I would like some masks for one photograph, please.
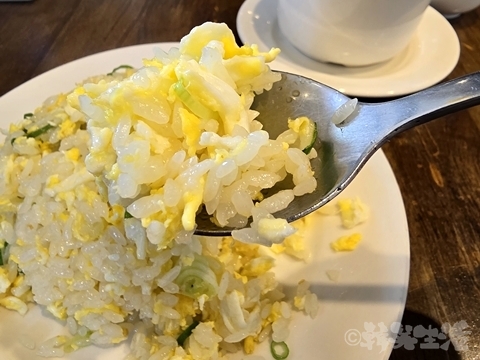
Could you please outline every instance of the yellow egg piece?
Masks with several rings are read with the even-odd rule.
[[[362,235],[359,233],[355,233],[355,234],[347,236],[343,236],[338,239],[330,244],[332,249],[337,252],[344,251],[352,251],[356,249],[358,245],[362,238]]]
[[[12,296],[6,296],[8,297],[1,298],[0,301],[0,305],[1,305],[10,310],[14,310],[21,314],[21,315],[25,315],[28,310],[28,309],[27,305],[23,301],[16,297]]]

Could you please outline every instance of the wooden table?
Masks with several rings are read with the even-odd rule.
[[[480,115],[480,107],[450,115],[402,134],[383,147],[397,177],[406,207],[411,237],[411,269],[409,289],[403,325],[439,328],[443,324],[464,321],[470,332],[467,351],[456,351],[451,344],[447,350],[428,350],[417,344],[413,351],[402,346],[394,350],[390,359],[460,359],[467,360],[480,359]],[[111,0],[92,0],[72,1],[37,0],[26,3],[0,3],[0,96],[35,76],[69,61],[94,53],[123,46],[152,42],[177,41],[193,27],[206,21],[225,22],[234,30],[236,15],[243,0],[133,0],[129,1]],[[449,78],[480,70],[480,8],[451,21],[460,38],[461,48],[461,59]]]

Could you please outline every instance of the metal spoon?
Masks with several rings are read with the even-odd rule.
[[[342,124],[336,125],[331,121],[333,115],[341,105],[351,99],[334,89],[310,79],[297,75],[281,72],[282,78],[271,90],[256,97],[252,108],[260,112],[259,119],[273,139],[288,128],[286,119],[306,116],[315,121],[318,128],[318,137],[314,146],[319,156],[311,162],[318,183],[317,188],[313,193],[297,197],[293,201],[287,208],[274,214],[275,217],[284,218],[291,222],[307,215],[329,202],[345,189],[377,149],[398,133],[448,114],[480,104],[480,72],[464,76],[432,87],[405,97],[381,103],[359,103],[353,113]],[[225,236],[231,233],[232,228],[221,228],[212,223],[209,215],[202,211],[197,217],[196,235]],[[292,188],[292,184],[283,182],[269,190],[270,195],[286,188]]]

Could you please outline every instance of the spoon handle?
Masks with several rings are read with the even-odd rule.
[[[362,117],[374,116],[378,121],[377,146],[380,146],[398,133],[448,114],[480,104],[480,72],[476,72],[456,79],[433,86],[429,88],[405,97],[383,103],[373,104],[361,104],[365,106],[362,112]]]

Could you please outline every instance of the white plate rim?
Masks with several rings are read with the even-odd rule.
[[[246,0],[242,5],[237,15],[237,28],[240,39],[245,43],[259,45],[261,49],[277,47],[284,49],[272,64],[273,69],[296,73],[306,76],[332,87],[348,95],[373,98],[394,97],[409,94],[429,87],[439,82],[449,75],[456,65],[460,55],[460,44],[457,34],[449,22],[436,10],[429,5],[426,10],[412,41],[403,52],[385,63],[363,67],[347,68],[337,65],[320,63],[309,58],[297,50],[282,36],[278,26],[276,16],[277,0]],[[258,25],[261,31],[255,30]]]
[[[373,298],[366,294],[366,299],[348,299],[342,294],[321,299],[323,308],[343,306],[338,300],[349,301],[350,307],[357,307],[361,310],[368,306],[366,314],[372,317],[357,320],[369,321],[375,318],[372,309],[379,313],[377,323],[381,320],[387,323],[400,322],[403,312],[408,288],[410,257],[408,227],[403,200],[392,170],[383,152],[379,150],[370,160],[345,192],[353,194],[367,190],[372,192],[376,198],[378,192],[390,200],[380,208],[373,207],[375,213],[372,220],[361,226],[360,230],[366,234],[376,234],[376,227],[392,227],[392,233],[385,234],[385,228],[382,236],[391,235],[391,238],[370,240],[371,244],[366,243],[366,251],[371,251],[375,260],[380,253],[378,264],[370,264],[388,272],[388,278],[383,275],[379,278],[368,279],[362,276],[357,283],[360,288],[364,286],[379,290],[378,295],[374,290]],[[140,58],[153,56],[152,47],[159,47],[166,51],[179,43],[158,43],[138,45],[110,50],[82,58],[60,66],[36,77],[12,90],[0,98],[0,113],[2,117],[1,127],[21,119],[24,113],[29,112],[48,96],[71,89],[75,83],[89,76],[108,72],[120,63],[140,66]],[[59,325],[54,320],[43,317],[37,308],[23,319],[13,312],[0,308],[0,313],[4,321],[0,323],[0,353],[11,356],[12,360],[24,359],[24,354],[17,358],[13,356],[23,351],[21,345],[11,344],[24,332],[13,325],[25,320],[34,327],[44,329],[47,322],[49,331],[58,331]],[[330,266],[345,262],[350,265],[353,259],[357,265],[365,261],[365,247],[350,254],[330,254],[328,242],[314,245],[315,251],[321,252],[326,264],[333,259]],[[84,349],[71,355],[68,359],[98,358],[107,360],[113,359],[126,352],[126,346],[121,346],[99,354],[97,348]],[[342,354],[329,358],[344,359],[344,352],[353,351],[355,358],[369,360],[378,355],[378,360],[387,359],[394,344],[390,344],[381,354],[376,350],[366,352],[363,348],[346,346],[341,350]],[[309,328],[312,322],[303,327],[293,324],[297,337],[308,339],[315,335]],[[366,275],[371,275],[367,267],[353,272],[347,269],[344,273],[345,279],[366,271]],[[336,285],[330,284],[322,272],[320,281],[314,285],[330,287],[334,290]],[[379,181],[380,190],[373,190],[367,183],[372,180]],[[397,261],[395,271],[389,270],[390,256]],[[383,220],[378,216],[389,210],[393,212]],[[326,219],[331,225],[334,219]],[[296,264],[290,270],[294,272]],[[29,352],[29,358],[35,358]],[[338,333],[331,335],[338,338]],[[9,327],[1,326],[8,323]],[[342,229],[334,232],[341,233]],[[366,198],[373,196],[367,194]],[[393,286],[393,291],[388,290]]]

